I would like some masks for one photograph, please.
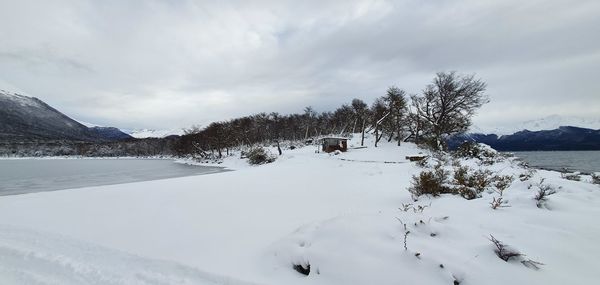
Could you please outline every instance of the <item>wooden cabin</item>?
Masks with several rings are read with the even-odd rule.
[[[339,137],[324,137],[326,138],[322,138],[322,151],[329,153],[338,150],[343,152],[347,151],[347,138]]]

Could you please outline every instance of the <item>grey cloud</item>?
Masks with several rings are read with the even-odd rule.
[[[593,35],[600,34],[600,3],[596,1],[413,1],[262,1],[250,3],[246,1],[57,1],[52,3],[0,1],[0,79],[54,104],[76,118],[124,127],[181,127],[263,111],[297,112],[309,104],[320,110],[328,110],[357,97],[369,100],[382,95],[388,86],[397,85],[413,93],[419,92],[437,71],[450,70],[476,74],[488,82],[491,101],[474,120],[480,124],[507,123],[511,120],[529,119],[552,114],[598,116],[600,103],[599,88],[595,80],[600,74],[596,67],[600,64],[600,40]]]

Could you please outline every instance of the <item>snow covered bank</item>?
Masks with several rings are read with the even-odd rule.
[[[227,276],[220,276],[201,271],[194,268],[175,263],[145,258],[106,248],[55,234],[38,232],[14,227],[0,226],[0,281],[4,284],[59,284],[63,285],[76,284],[192,284],[206,285],[227,284],[252,285],[252,283],[240,281]]]
[[[73,258],[105,276],[113,276],[122,283],[156,284],[159,280],[143,277],[155,271],[163,284],[201,284],[207,275],[207,284],[236,284],[228,279],[259,284],[452,284],[455,280],[463,284],[593,284],[599,277],[598,266],[600,226],[594,219],[600,215],[600,187],[589,183],[565,180],[557,173],[539,170],[527,181],[516,180],[503,194],[511,207],[492,210],[489,204],[495,194],[484,192],[480,199],[466,200],[458,196],[445,195],[435,198],[422,197],[415,203],[406,189],[410,186],[411,176],[423,170],[405,159],[406,155],[428,154],[411,144],[385,144],[376,149],[368,142],[369,147],[337,155],[315,153],[315,146],[286,151],[275,163],[205,176],[190,177],[44,193],[38,193],[0,198],[0,260],[0,284],[35,283],[30,279],[18,279],[25,270],[44,284],[59,270],[62,280],[78,280],[75,270],[60,270],[43,262],[20,263],[23,256],[40,254]],[[539,270],[528,268],[516,261],[506,263],[495,255],[490,235],[520,251],[529,259],[545,263]],[[534,199],[536,185],[542,177],[558,191],[549,197],[545,208],[538,208]],[[490,166],[480,166],[472,161],[463,161],[469,165],[488,168],[500,174],[517,176],[525,171],[507,160]],[[293,265],[311,269],[308,277],[296,272]],[[24,239],[13,236],[21,234],[22,229],[28,229]],[[111,284],[111,280],[99,278],[96,283]],[[132,268],[130,273],[118,267]],[[349,146],[358,146],[354,139]]]

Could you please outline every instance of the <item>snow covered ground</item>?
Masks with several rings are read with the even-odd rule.
[[[555,172],[538,171],[527,181],[516,180],[503,194],[511,207],[492,210],[489,204],[495,194],[485,192],[482,198],[471,200],[449,195],[433,198],[422,197],[415,203],[407,190],[412,176],[423,169],[406,161],[405,156],[428,153],[411,144],[384,144],[376,149],[368,139],[366,149],[353,149],[338,155],[316,153],[313,146],[286,151],[275,163],[254,167],[242,167],[243,163],[234,156],[221,164],[238,170],[218,174],[12,196],[0,197],[0,284],[453,284],[455,280],[463,284],[595,284],[599,278],[600,224],[595,221],[600,214],[600,187],[584,181],[568,181]],[[517,262],[504,262],[495,255],[490,235],[525,254],[526,258],[544,263],[539,270],[528,268]],[[545,207],[538,208],[534,199],[536,184],[545,176],[545,183],[556,186],[557,193],[549,197]],[[525,171],[512,160],[485,167],[500,174],[517,176]],[[399,210],[408,203],[425,206],[423,211]],[[309,267],[308,277],[293,270],[294,265]],[[479,167],[474,161],[463,161],[468,165]],[[358,146],[355,138],[349,146]]]

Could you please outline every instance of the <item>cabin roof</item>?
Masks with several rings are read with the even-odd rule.
[[[335,137],[331,136],[333,137],[324,137],[321,139],[332,139],[343,140],[347,140],[350,138],[342,137]]]

